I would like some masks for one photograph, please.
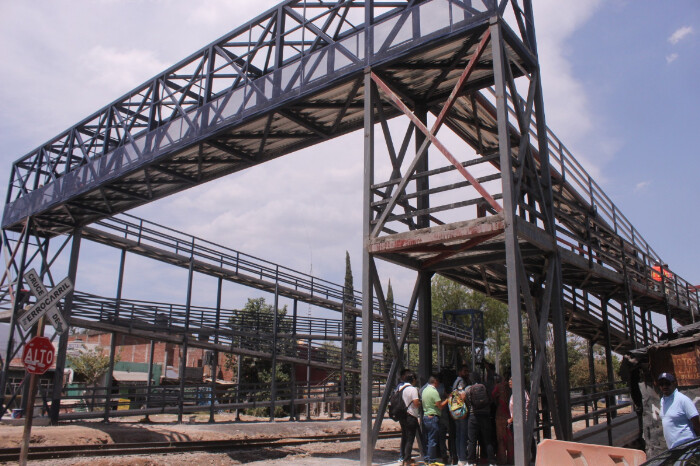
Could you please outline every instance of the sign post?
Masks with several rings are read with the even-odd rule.
[[[58,302],[74,289],[72,283],[68,277],[62,281],[50,291],[46,289],[36,271],[32,269],[23,275],[32,293],[38,301],[18,317],[20,325],[26,332],[38,323],[36,334],[24,347],[21,360],[30,376],[29,395],[26,405],[25,419],[22,444],[20,453],[19,464],[25,466],[27,461],[29,445],[37,387],[37,376],[45,373],[51,366],[55,358],[55,349],[49,339],[43,336],[45,321],[47,317],[57,333],[64,333],[67,329],[67,324],[57,306]]]
[[[57,333],[63,333],[67,328],[66,322],[57,306],[58,302],[73,290],[73,285],[68,277],[63,280],[50,291],[45,288],[39,276],[33,268],[23,275],[30,288],[31,293],[37,298],[37,302],[19,317],[20,326],[26,331],[30,329],[38,320],[42,316],[46,314],[50,323],[53,325]]]

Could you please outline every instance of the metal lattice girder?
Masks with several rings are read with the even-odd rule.
[[[67,230],[248,167],[362,127],[360,84],[364,67],[405,57],[431,44],[435,46],[478,24],[495,9],[495,3],[489,0],[464,3],[447,0],[374,2],[367,4],[350,0],[328,3],[288,0],[173,66],[14,163],[2,228],[14,228],[24,217],[36,214],[38,225],[50,234]]]
[[[24,346],[36,333],[36,328],[31,328],[26,331],[19,325],[18,318],[22,311],[23,307],[33,300],[23,284],[25,273],[33,268],[40,270],[41,279],[48,279],[49,287],[53,287],[57,284],[51,271],[52,266],[70,240],[70,236],[63,239],[55,251],[49,252],[49,239],[41,236],[32,221],[28,219],[21,234],[15,238],[10,238],[11,232],[3,231],[2,236],[3,249],[7,252],[12,251],[7,256],[7,261],[0,291],[2,295],[0,301],[6,309],[5,313],[10,325],[5,364],[0,375],[0,393],[9,394],[0,408],[0,416],[5,413],[8,407],[18,396],[26,391],[29,377],[25,376],[22,383],[14,387],[8,387],[8,373],[11,361],[19,356]],[[56,306],[60,312],[67,308],[66,304]],[[56,339],[58,333],[54,333],[50,338],[52,342]]]

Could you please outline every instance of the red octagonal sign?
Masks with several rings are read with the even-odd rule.
[[[54,347],[48,338],[40,336],[36,336],[29,341],[25,346],[23,351],[22,360],[27,372],[38,375],[43,374],[51,367],[55,357],[55,351]]]

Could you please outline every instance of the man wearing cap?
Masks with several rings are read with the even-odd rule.
[[[662,421],[664,436],[669,449],[693,439],[700,434],[700,419],[698,411],[692,400],[678,391],[675,377],[672,373],[664,372],[658,376],[658,384],[663,396],[660,405],[661,409],[660,413]]]

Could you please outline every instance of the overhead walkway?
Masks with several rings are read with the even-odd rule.
[[[183,190],[256,165],[361,128],[364,123],[362,78],[366,67],[401,60],[419,65],[439,48],[442,62],[433,66],[438,70],[464,48],[464,31],[483,30],[485,21],[496,9],[489,0],[464,3],[442,1],[374,1],[374,25],[365,28],[365,4],[347,0],[329,3],[286,0],[148,81],[14,162],[1,227],[19,231],[23,220],[31,215],[47,236],[59,234]],[[435,99],[449,90],[445,84],[434,91]],[[429,70],[421,66],[412,75],[419,77]],[[481,80],[488,79],[488,72],[479,72]],[[373,37],[372,47],[367,48],[368,37]]]
[[[194,271],[244,285],[323,308],[358,316],[362,313],[355,306],[362,303],[362,294],[355,290],[344,290],[344,286],[315,277],[176,230],[129,215],[125,214],[99,221],[83,229],[83,238],[173,265],[188,268],[191,262]],[[471,330],[458,325],[436,321],[432,324],[434,333],[445,344],[472,345]],[[374,298],[374,331],[378,339],[384,332],[383,321],[379,311],[379,302]],[[395,325],[400,328],[407,314],[406,306],[393,304],[392,309]],[[207,325],[212,326],[211,313],[207,319]],[[196,326],[197,319],[191,319]],[[335,331],[341,331],[336,325]]]
[[[27,216],[32,216],[44,235],[54,235],[101,219],[108,224],[115,213],[354,130],[363,125],[361,73],[368,64],[382,69],[381,74],[398,89],[410,89],[413,100],[427,99],[429,110],[436,113],[457,79],[461,54],[472,52],[491,12],[488,1],[465,6],[434,0],[403,9],[398,3],[384,5],[387,9],[371,28],[375,39],[372,55],[365,55],[364,34],[370,32],[341,21],[332,36],[316,25],[359,14],[364,9],[342,1],[332,6],[313,5],[317,14],[306,29],[299,25],[299,3],[286,2],[193,55],[14,163],[2,228],[19,230]],[[519,225],[523,247],[534,251],[557,248],[562,259],[569,327],[572,332],[602,342],[601,295],[613,299],[609,315],[615,349],[622,350],[657,340],[660,331],[651,322],[649,311],[664,313],[685,325],[697,316],[698,291],[675,273],[661,285],[652,279],[652,266],[663,261],[550,130],[548,134],[558,233],[555,239],[545,237],[537,223]],[[371,251],[414,268],[434,270],[502,300],[506,298],[505,270],[493,263],[503,263],[503,222],[494,214],[490,238],[470,250],[450,254],[447,260],[429,250],[414,254],[409,247],[386,246],[403,238],[389,235],[371,244]],[[462,165],[489,164],[497,168],[498,134],[493,92],[488,89],[459,97],[445,123],[477,151],[477,158]],[[301,53],[278,47],[277,64],[253,65],[271,46],[262,39],[270,37],[270,28],[284,18],[296,25],[279,37],[283,44],[302,29],[314,38]],[[288,292],[338,308],[340,291],[291,283]],[[505,27],[504,34],[510,57],[525,72],[532,64],[513,32]],[[253,25],[263,31],[255,48],[242,54],[234,39],[246,36]],[[450,236],[453,241],[466,243],[483,234],[467,231],[483,222],[479,219],[459,223],[462,234]],[[493,78],[486,66],[479,66],[464,86],[470,90]],[[434,216],[443,206],[389,217],[406,224],[422,212]],[[445,12],[444,24],[427,21],[428,10],[434,16]],[[264,277],[247,277],[249,284],[265,289]],[[224,265],[211,263],[199,265],[213,274]],[[382,110],[387,118],[400,112],[385,103]],[[104,232],[91,231],[91,239],[107,241]],[[623,310],[631,293],[635,313]],[[431,233],[416,228],[406,235],[416,237]],[[480,60],[487,65],[492,59],[487,47]],[[183,260],[178,254],[160,260],[175,262]],[[206,82],[230,82],[230,87],[219,87]],[[396,185],[399,180],[390,180],[375,189]],[[529,128],[535,141],[536,123],[532,121]],[[534,258],[528,269],[542,267]],[[380,213],[384,203],[378,201],[373,207]],[[444,64],[452,60],[452,68],[445,72]],[[439,71],[440,79],[425,80]],[[494,199],[500,199],[500,192],[490,192]],[[510,125],[514,138],[520,132]],[[445,248],[439,240],[431,246]],[[178,241],[178,250],[189,246]]]
[[[84,228],[84,237],[183,267],[191,261],[196,271],[270,291],[273,284],[285,296],[336,310],[346,301],[348,313],[359,315],[359,300],[343,300],[343,288],[318,284],[278,268],[251,266],[234,255],[177,235],[157,234],[114,217],[135,207],[364,127],[364,234],[363,291],[382,287],[374,261],[381,258],[419,272],[409,312],[419,311],[421,341],[430,344],[429,313],[430,277],[436,272],[509,304],[515,387],[523,387],[521,316],[526,312],[532,345],[531,392],[536,395],[542,386],[561,438],[570,438],[567,377],[551,380],[547,371],[546,324],[552,322],[556,373],[566,374],[566,331],[605,346],[607,368],[612,369],[612,354],[657,341],[663,332],[652,321],[653,314],[665,316],[665,331],[698,319],[698,289],[674,273],[546,125],[532,2],[438,0],[313,3],[299,0],[287,0],[153,78],[13,163],[2,227],[5,232],[20,232],[31,217],[34,237],[47,238]],[[515,433],[517,454],[527,458],[527,442],[536,416],[515,413],[525,428]],[[362,459],[371,463],[371,405],[364,403]],[[463,141],[456,158],[439,139],[444,126]],[[373,369],[367,365],[362,372],[364,400],[368,400]],[[423,376],[430,370],[431,348],[420,346]],[[365,318],[380,321],[376,301],[364,307]],[[375,160],[381,156],[391,171],[375,170]],[[379,425],[388,398],[386,391],[380,405]],[[392,351],[398,355],[400,345],[392,336]],[[430,114],[435,127],[427,129]]]

